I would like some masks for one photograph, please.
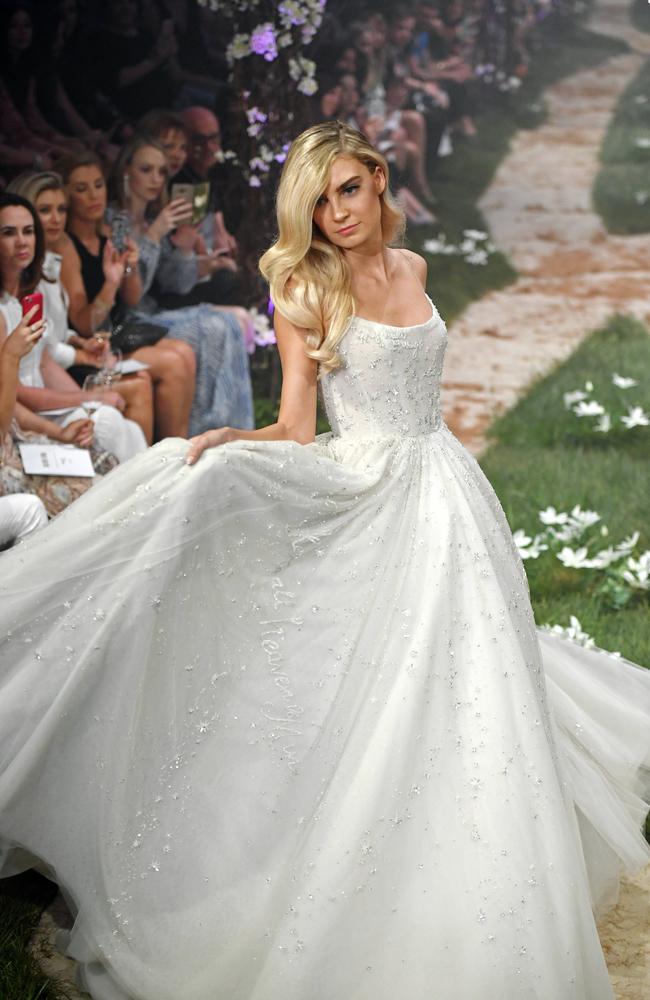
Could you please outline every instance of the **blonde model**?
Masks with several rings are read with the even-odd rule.
[[[187,442],[167,440],[111,474],[42,534],[2,557],[2,666],[0,698],[0,822],[9,872],[40,858],[63,888],[78,917],[68,946],[96,1000],[483,1000],[610,1000],[612,994],[592,911],[612,901],[619,872],[647,862],[642,789],[650,748],[650,675],[638,667],[536,630],[525,575],[497,498],[477,465],[443,424],[439,399],[446,327],[425,292],[425,262],[397,246],[401,225],[383,158],[349,127],[329,122],[304,132],[292,145],[278,192],[278,240],[260,262],[272,288],[284,378],[278,423],[253,432],[219,428]],[[315,438],[316,399],[319,387],[333,431]]]

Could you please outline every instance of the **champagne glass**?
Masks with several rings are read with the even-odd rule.
[[[85,396],[82,398],[81,405],[90,420],[96,411],[102,404],[107,388],[102,373],[98,372],[86,376],[83,383],[82,390],[85,393],[92,393],[92,396]]]
[[[105,354],[104,361],[101,372],[104,378],[104,383],[110,387],[116,384],[121,379],[122,375],[121,369],[123,358],[122,351],[118,348],[113,347],[109,342],[108,348]]]

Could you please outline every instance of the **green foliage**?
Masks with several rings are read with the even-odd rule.
[[[608,436],[589,431],[589,418],[578,418],[564,407],[563,394],[581,387],[590,379],[599,390],[593,394],[606,408],[615,409],[622,392],[611,384],[611,372],[634,376],[640,384],[634,391],[634,403],[650,409],[650,338],[645,326],[631,319],[619,316],[584,342],[569,360],[536,384],[517,405],[493,424],[490,434],[493,443],[480,462],[500,499],[512,529],[524,528],[529,536],[542,528],[537,513],[552,504],[557,510],[570,510],[575,504],[599,512],[610,533],[603,545],[620,541],[635,530],[641,530],[640,548],[650,548],[650,501],[647,458],[650,451],[650,428],[642,427]],[[647,627],[648,609],[644,602],[622,602],[614,591],[597,594],[589,584],[591,571],[566,568],[558,560],[541,558],[525,562],[537,621],[567,625],[569,613],[577,616],[585,629],[605,648],[615,649],[636,662],[650,666],[650,631]]]
[[[650,58],[622,94],[601,149],[601,168],[594,184],[593,197],[594,205],[610,232],[618,234],[650,233]]]

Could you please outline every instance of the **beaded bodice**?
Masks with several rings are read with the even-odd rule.
[[[323,400],[332,431],[336,435],[410,436],[426,434],[438,429],[441,423],[440,404],[440,387],[446,340],[446,327],[432,302],[432,316],[423,323],[408,327],[395,327],[353,316],[337,350],[342,362],[341,368],[324,376],[321,382]]]

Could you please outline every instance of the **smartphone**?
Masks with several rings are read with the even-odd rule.
[[[111,239],[118,254],[122,254],[127,248],[127,241],[131,232],[131,227],[130,220],[127,213],[123,212],[117,212],[112,219],[111,232]]]
[[[205,217],[207,213],[209,204],[210,188],[209,182],[202,182],[196,184],[178,183],[172,184],[171,193],[171,200],[182,199],[188,201],[192,207],[191,219],[187,220],[193,225],[200,223]]]
[[[34,292],[21,298],[22,313],[24,317],[34,306],[38,306],[37,311],[31,318],[29,323],[33,324],[43,320],[43,295],[39,292]]]

